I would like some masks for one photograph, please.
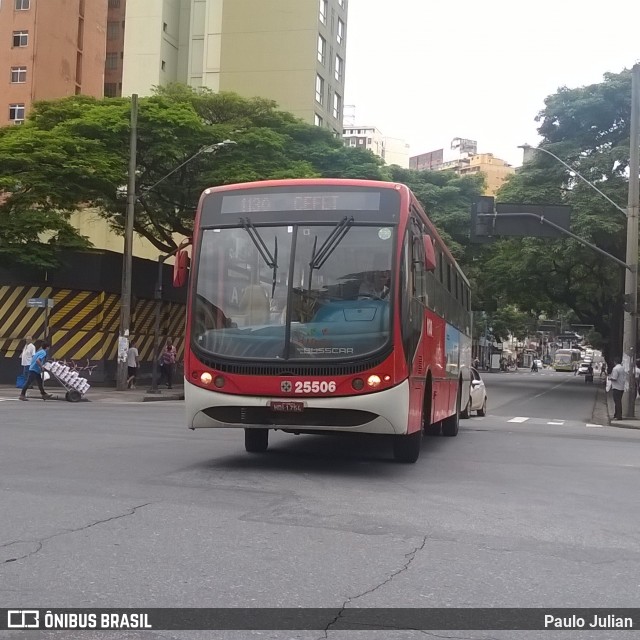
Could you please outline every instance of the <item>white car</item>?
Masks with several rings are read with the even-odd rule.
[[[468,418],[471,411],[476,411],[478,416],[486,416],[487,400],[487,394],[485,384],[477,370],[473,368],[470,369],[471,376],[470,397],[467,406],[462,413],[460,417]]]
[[[591,366],[592,366],[590,362],[585,362],[580,363],[577,374],[582,375],[583,375],[588,373],[590,365]]]

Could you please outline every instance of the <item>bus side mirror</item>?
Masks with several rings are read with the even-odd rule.
[[[425,235],[423,238],[424,244],[425,266],[426,271],[431,272],[435,271],[436,267],[436,258],[434,245],[432,240],[430,236]]]
[[[177,288],[184,286],[187,282],[189,269],[190,259],[186,250],[183,249],[178,251],[175,257],[173,268],[173,286]]]

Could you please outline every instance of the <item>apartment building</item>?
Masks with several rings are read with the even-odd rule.
[[[455,159],[444,161],[443,148],[433,151],[414,156],[409,159],[409,168],[417,170],[429,170],[433,171],[452,170],[461,175],[483,174],[485,181],[484,195],[493,196],[511,174],[515,172],[514,167],[505,161],[496,157],[491,153],[469,153],[465,152]]]
[[[122,93],[122,83],[124,52],[124,36],[125,30],[126,0],[108,0],[108,7],[106,31],[106,55],[104,77],[104,97],[120,97]]]
[[[107,2],[91,0],[1,0],[0,5],[0,83],[0,126],[22,123],[34,101],[52,99],[78,94],[102,97],[105,60],[105,36],[107,17]]]
[[[127,0],[122,94],[150,95],[153,87],[179,81],[195,87],[207,87],[215,91],[232,91],[247,97],[261,96],[276,101],[280,109],[289,111],[309,123],[329,128],[338,135],[342,133],[347,26],[347,0]]]
[[[409,168],[409,144],[405,141],[401,139],[384,136],[381,131],[374,126],[350,125],[343,128],[343,138],[345,146],[364,148],[371,151],[384,160],[386,164],[390,165],[394,164],[405,168]]]

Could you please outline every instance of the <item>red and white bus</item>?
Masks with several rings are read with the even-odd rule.
[[[246,183],[206,189],[199,202],[194,229],[185,349],[185,394],[188,428],[243,427],[247,452],[266,451],[270,428],[292,433],[340,432],[386,434],[393,436],[395,459],[414,463],[419,456],[423,432],[457,436],[460,414],[468,413],[471,349],[470,285],[412,192],[402,184],[362,180],[306,179]],[[184,279],[185,256],[177,255],[176,280]]]

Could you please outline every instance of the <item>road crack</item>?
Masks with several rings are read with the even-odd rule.
[[[84,526],[73,529],[66,529],[41,539],[31,540],[17,540],[0,544],[0,548],[7,548],[13,545],[22,544],[29,544],[36,545],[34,549],[24,555],[4,560],[3,564],[19,561],[37,554],[43,547],[44,543],[61,536],[86,530],[105,523],[134,515],[140,509],[152,503],[143,503],[143,504],[132,507],[128,512],[92,522]]]
[[[393,572],[384,580],[375,586],[354,596],[347,598],[342,604],[338,613],[327,625],[323,631],[324,634],[321,640],[326,640],[331,627],[336,624],[343,614],[346,608],[354,601],[365,596],[373,593],[392,581],[398,575],[407,571],[414,560],[419,551],[423,550],[428,540],[428,536],[424,536],[421,543],[411,551],[405,554],[406,561],[403,566]]]

